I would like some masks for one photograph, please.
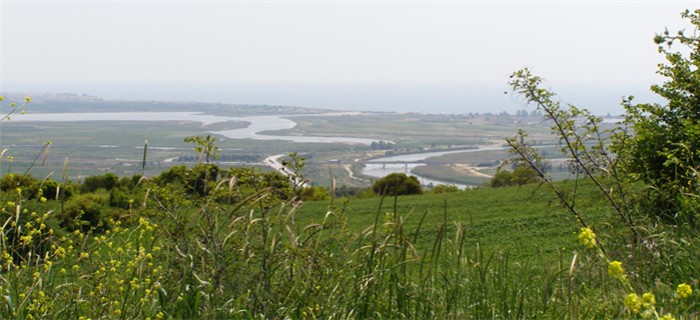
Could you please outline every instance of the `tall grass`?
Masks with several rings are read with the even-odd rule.
[[[582,246],[568,251],[560,250],[556,258],[545,263],[512,258],[517,246],[505,246],[498,250],[483,250],[483,243],[470,241],[475,230],[470,225],[448,220],[446,203],[441,212],[400,212],[400,198],[387,198],[376,206],[374,222],[357,231],[344,208],[329,207],[317,222],[298,224],[299,201],[274,201],[273,190],[264,187],[235,204],[223,204],[210,198],[192,199],[182,193],[142,181],[148,199],[142,204],[135,204],[121,220],[111,220],[105,233],[55,230],[46,225],[59,201],[27,200],[23,191],[3,195],[4,225],[2,236],[3,269],[0,278],[2,297],[0,312],[2,318],[123,318],[332,319],[400,318],[495,319],[544,318],[548,319],[615,318],[636,316],[622,303],[630,288],[607,274],[608,259]],[[676,296],[675,283],[688,282],[696,292],[696,252],[682,247],[698,245],[695,238],[679,244],[660,234],[655,249],[631,255],[637,260],[624,260],[631,286],[639,292],[654,290],[659,315],[669,312],[691,318],[697,314],[697,293],[684,300]],[[608,255],[628,250],[612,236],[600,241],[608,241]],[[217,188],[235,191],[237,187],[227,180]]]

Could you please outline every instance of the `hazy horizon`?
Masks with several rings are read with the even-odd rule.
[[[470,1],[325,1],[141,1],[0,0],[0,91],[70,92],[119,99],[176,100],[249,104],[289,105],[337,109],[432,112],[436,113],[513,112],[523,106],[507,92],[508,75],[524,66],[551,82],[551,86],[564,100],[602,114],[621,112],[620,98],[630,94],[649,100],[648,85],[661,81],[655,70],[664,59],[651,39],[666,28],[673,32],[690,26],[681,17],[681,12],[698,4],[687,1]]]
[[[518,110],[534,108],[525,105],[521,98],[511,92],[505,80],[503,84],[453,83],[268,83],[172,83],[168,84],[142,83],[103,84],[97,83],[50,84],[46,83],[6,84],[6,92],[33,94],[51,93],[58,94],[63,93],[94,96],[107,99],[197,102],[249,105],[275,105],[357,111],[406,112],[443,113],[450,114],[500,112],[514,113]],[[620,102],[623,96],[634,95],[637,102],[660,102],[659,98],[648,90],[650,85],[621,85],[613,86],[545,83],[547,87],[558,93],[560,100],[589,110],[596,114],[619,114],[623,112]]]

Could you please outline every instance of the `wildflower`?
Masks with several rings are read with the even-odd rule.
[[[648,292],[642,295],[641,302],[643,308],[646,309],[652,309],[656,302],[655,297],[652,293]]]
[[[588,227],[584,227],[580,229],[580,234],[579,232],[578,238],[582,245],[586,247],[587,248],[593,248],[597,245],[595,237],[596,237],[594,232],[589,228]]]
[[[692,293],[692,289],[689,285],[685,283],[680,283],[677,288],[676,293],[679,299],[684,299],[690,297]]]
[[[45,203],[47,200],[47,198],[43,197],[41,197],[39,201],[42,203]]]
[[[25,102],[28,103],[31,101],[31,98],[28,96],[25,97]]]
[[[164,317],[164,313],[162,312],[158,312],[156,315],[156,319],[163,319]]]
[[[640,310],[641,306],[641,302],[638,295],[634,293],[630,293],[625,297],[624,301],[624,305],[633,313],[638,313]]]
[[[80,258],[82,259],[86,259],[89,258],[89,253],[85,252],[81,252],[80,254]]]
[[[675,320],[677,319],[670,314],[667,314],[663,316],[659,319],[662,320]]]
[[[624,274],[624,270],[620,261],[613,261],[609,263],[608,270],[608,274],[612,277],[616,279],[620,279],[620,280],[624,279],[625,275]]]

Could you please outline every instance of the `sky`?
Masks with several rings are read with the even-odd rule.
[[[648,91],[649,85],[663,81],[654,73],[663,59],[652,40],[656,33],[690,27],[679,15],[683,10],[698,7],[698,3],[679,1],[126,1],[64,1],[0,0],[0,92],[67,92],[119,99],[178,100],[254,104],[273,104],[360,110],[444,112],[453,113],[506,111],[512,113],[524,106],[518,97],[506,93],[509,74],[526,66],[547,80],[547,85],[560,94],[563,100],[602,114],[620,111],[620,97],[633,94],[642,101],[655,99]]]

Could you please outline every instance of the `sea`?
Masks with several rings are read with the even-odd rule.
[[[424,82],[398,83],[376,82],[348,83],[326,82],[282,82],[268,83],[246,82],[220,82],[118,83],[44,83],[40,82],[26,83],[3,83],[3,92],[41,92],[82,94],[111,99],[201,102],[260,105],[294,106],[349,111],[404,112],[429,113],[434,114],[503,113],[515,114],[519,110],[533,110],[534,106],[527,104],[522,97],[511,91],[505,78],[503,83],[454,82],[444,83]],[[639,103],[663,102],[649,90],[649,84],[590,84],[564,84],[545,87],[558,94],[557,99],[564,104],[572,104],[589,110],[598,115],[618,115],[624,112],[621,102],[623,97],[633,95]]]

